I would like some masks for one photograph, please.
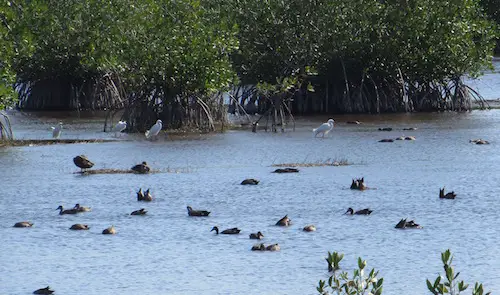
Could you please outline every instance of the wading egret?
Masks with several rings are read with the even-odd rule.
[[[59,139],[63,127],[63,123],[61,122],[59,122],[58,126],[54,127],[52,125],[51,129],[53,130],[52,137],[56,139]]]
[[[324,137],[334,126],[334,122],[336,122],[332,119],[329,119],[327,123],[324,123],[317,128],[313,129],[313,132],[316,138],[319,134],[322,134],[323,139]]]
[[[156,137],[161,130],[162,128],[162,121],[158,119],[154,125],[147,131],[145,133],[146,138],[149,139],[153,137]]]
[[[114,126],[113,131],[115,132],[115,136],[120,133],[127,128],[127,124],[126,121],[120,121]]]

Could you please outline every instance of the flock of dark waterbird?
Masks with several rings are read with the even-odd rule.
[[[84,173],[95,165],[84,155],[80,155],[73,158],[74,164]],[[76,214],[91,211],[91,208],[76,204],[72,209],[65,209],[62,205],[57,208],[60,215],[71,214]],[[395,226],[396,229],[419,229],[424,228],[413,220],[401,219]],[[280,251],[280,245],[276,243],[267,245],[263,243],[258,243],[251,247],[251,251]],[[145,161],[130,168],[131,172],[141,174],[145,174],[150,173],[151,169]],[[364,177],[360,178],[352,179],[350,189],[363,191],[369,189],[364,182]],[[137,201],[150,202],[154,200],[149,188],[144,193],[141,187],[137,193]],[[188,216],[195,217],[208,217],[211,211],[203,210],[194,210],[191,206],[187,206]],[[217,226],[213,226],[210,231],[215,231],[216,235],[220,234],[233,235],[240,234],[241,230],[238,228],[230,228],[220,231]],[[352,208],[348,208],[344,215],[370,215],[373,211],[368,208],[357,210]],[[445,193],[445,188],[440,188],[439,195],[439,199],[455,199],[456,195],[454,191]],[[287,227],[292,225],[291,219],[286,215],[275,223],[276,226],[280,226]],[[273,173],[298,173],[299,169],[287,167],[274,170]],[[55,292],[48,286],[32,292],[35,294],[52,294]],[[402,136],[395,139],[383,139],[379,142],[392,142],[395,140],[415,140],[415,136]],[[91,228],[86,224],[74,224],[68,229],[75,230],[88,230]],[[21,228],[32,227],[34,223],[27,221],[14,223],[14,227]],[[240,185],[258,185],[260,180],[249,178],[242,181]],[[250,233],[249,238],[259,240],[264,239],[264,235],[260,230],[256,233]],[[116,228],[112,225],[102,231],[102,234],[107,234],[112,235],[117,233]],[[144,207],[134,211],[129,215],[139,216],[148,214]],[[304,226],[303,231],[308,232],[312,232],[316,231],[316,227],[311,224]],[[488,141],[481,139],[473,139],[468,142],[475,144],[489,144]],[[385,127],[377,129],[380,131],[392,131],[392,127]],[[347,124],[362,124],[358,121],[347,121]],[[418,128],[410,127],[402,130],[415,130]]]

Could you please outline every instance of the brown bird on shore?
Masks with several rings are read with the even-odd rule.
[[[139,209],[141,210],[136,210],[131,213],[130,215],[144,215],[148,212],[143,208]]]
[[[144,174],[145,174],[150,172],[150,168],[147,163],[145,161],[140,164],[138,164],[132,167],[131,170],[137,173]]]
[[[449,192],[445,194],[444,192],[445,190],[444,186],[441,190],[440,188],[439,197],[441,199],[455,199],[456,195],[454,192],[454,191]]]
[[[89,230],[89,226],[85,224],[75,224],[70,227],[71,230]]]
[[[191,206],[187,206],[188,216],[199,216],[204,217],[209,215],[210,213],[209,211],[203,210],[193,210]]]
[[[71,209],[64,210],[64,208],[61,204],[56,210],[60,210],[59,215],[70,214],[77,214],[79,211],[76,209],[75,208]]]
[[[278,226],[290,226],[291,224],[291,220],[286,214],[284,217],[279,220],[276,224]]]
[[[34,291],[33,294],[52,294],[56,291],[51,290],[49,286],[45,287],[47,288],[42,288]]]
[[[21,228],[28,227],[32,227],[33,225],[34,224],[27,221],[21,221],[23,222],[18,222],[12,227]]]
[[[84,172],[85,169],[89,169],[93,167],[95,165],[84,155],[80,155],[73,158],[73,160],[74,164],[78,167],[81,168],[81,172]]]

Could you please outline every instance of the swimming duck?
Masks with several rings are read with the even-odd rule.
[[[372,213],[374,211],[367,208],[361,210],[355,211],[352,208],[348,208],[346,213],[344,214],[357,215],[368,215]]]
[[[366,185],[364,183],[364,177],[356,179],[353,179],[351,184],[350,189],[363,190],[367,189]]]
[[[356,120],[357,121],[348,121],[345,123],[350,124],[361,124],[361,122]]]
[[[470,143],[478,144],[482,145],[483,144],[489,144],[489,142],[485,140],[481,139],[472,139],[474,140],[469,140]]]
[[[279,168],[272,172],[275,173],[298,173],[299,171],[298,169],[294,168]]]
[[[49,286],[45,287],[47,288],[42,288],[34,291],[33,294],[52,294],[56,291],[51,290]]]
[[[415,127],[410,127],[408,128],[404,128],[401,130],[408,131],[413,131],[419,129]]]
[[[259,239],[259,240],[263,238],[265,236],[259,231],[256,233],[251,233],[249,236],[250,239]]]
[[[280,247],[279,244],[275,243],[277,244],[273,244],[266,247],[266,250],[269,251],[280,251]]]
[[[401,137],[398,137],[394,140],[405,140],[405,137],[403,136],[399,136]]]
[[[440,188],[439,197],[441,199],[455,199],[456,195],[454,192],[454,191],[449,192],[445,194],[444,192],[445,190],[444,186],[441,190]]]
[[[12,227],[21,228],[28,227],[32,227],[33,225],[34,224],[27,221],[21,221],[23,222],[18,222]]]
[[[286,214],[284,217],[279,220],[276,224],[278,226],[290,226],[291,224],[291,220]]]
[[[415,136],[407,136],[403,139],[408,140],[416,140]]]
[[[266,246],[262,243],[258,244],[256,244],[252,246],[251,250],[254,251],[264,251],[266,250]]]
[[[130,215],[144,215],[148,212],[143,208],[141,208],[141,209],[133,211]]]
[[[81,205],[77,203],[74,207],[74,209],[75,209],[79,212],[87,212],[91,211],[91,208],[90,207],[80,206]]]
[[[309,232],[316,231],[316,227],[313,225],[306,225],[303,229],[303,231]]]
[[[116,230],[114,226],[112,224],[112,226],[107,228],[104,230],[103,230],[102,234],[109,234],[113,235],[116,234]]]
[[[55,210],[60,210],[59,215],[68,214],[77,214],[79,211],[76,209],[75,208],[71,209],[64,210],[63,206],[61,205]]]
[[[241,230],[237,228],[229,228],[231,229],[227,229],[220,232],[220,234],[239,234]],[[215,226],[210,230],[212,231],[216,230],[216,234],[219,234],[219,230],[217,226]]]
[[[390,127],[386,127],[382,128],[378,128],[379,131],[392,131],[392,128]]]
[[[147,163],[147,162],[144,161],[140,164],[138,164],[132,167],[131,170],[137,172],[135,173],[145,174],[150,172],[150,168]]]
[[[423,228],[418,224],[416,224],[413,220],[407,221],[407,219],[402,219],[397,223],[399,224],[396,224],[395,228],[401,229],[412,228],[419,228],[417,229]]]
[[[92,168],[95,165],[84,155],[80,155],[73,158],[73,160],[74,164],[81,169],[82,172],[86,169]]]
[[[193,210],[191,206],[187,206],[188,214],[188,216],[207,216],[211,213],[209,211],[201,210]]]
[[[379,140],[379,142],[394,142],[394,140],[392,139],[383,139]]]
[[[138,201],[144,201],[149,202],[153,200],[152,193],[151,195],[149,188],[143,195],[142,190],[141,188],[138,193],[137,191],[137,197]]]
[[[241,184],[242,185],[256,185],[260,182],[258,180],[254,179],[246,179],[242,181]]]
[[[75,224],[70,227],[71,230],[89,230],[89,226],[85,224]]]

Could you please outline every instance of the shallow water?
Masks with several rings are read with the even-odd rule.
[[[440,253],[450,247],[455,255],[456,268],[467,282],[480,281],[495,294],[500,288],[500,251],[497,231],[498,185],[500,178],[499,132],[500,110],[445,113],[358,116],[336,116],[337,125],[326,139],[313,139],[310,130],[320,124],[320,120],[298,119],[296,132],[276,133],[235,131],[176,141],[163,137],[155,142],[148,142],[138,135],[123,135],[120,142],[0,148],[0,163],[2,194],[0,201],[0,234],[2,238],[0,256],[0,294],[29,294],[35,289],[49,285],[61,294],[314,294],[317,281],[328,278],[326,258],[327,251],[344,252],[343,269],[351,271],[356,265],[357,256],[361,256],[384,277],[384,294],[426,294],[425,280],[442,272]],[[124,174],[79,176],[71,158],[84,153],[97,164],[93,167],[126,169],[144,160],[164,173],[145,175]],[[50,126],[60,119],[38,114],[13,112],[11,116],[17,138],[50,138]],[[65,120],[62,138],[113,138],[111,134],[102,132],[102,118]],[[272,164],[323,161],[329,158],[347,160],[353,165],[341,167],[302,167],[299,174],[274,174]],[[264,243],[280,243],[282,251],[260,253],[249,251],[255,240],[248,240],[248,234],[259,230],[265,234]],[[93,211],[73,216],[59,216],[55,209],[60,205],[71,208],[76,203],[92,207]],[[397,230],[393,227],[400,219],[409,217],[425,227],[421,230]],[[349,190],[352,178],[364,176],[366,184],[375,189],[362,192]],[[216,235],[210,230],[215,224],[222,228],[238,227],[243,230],[239,236]],[[135,190],[150,188],[156,200],[150,203],[136,202]],[[209,218],[188,218],[186,205],[212,211]],[[343,216],[348,207],[359,209],[369,207],[375,211],[369,216]],[[457,200],[438,200],[438,189],[443,186],[458,193]],[[413,134],[418,140],[379,144],[378,139],[394,137]],[[287,213],[294,223],[290,228],[275,227],[274,223]],[[13,223],[27,219],[35,223],[34,228],[12,228]],[[92,228],[88,231],[72,231],[68,229],[73,223],[86,223]],[[101,230],[114,224],[119,232],[114,236],[101,236]],[[256,186],[240,186],[240,182],[249,176],[262,182]],[[480,146],[468,143],[473,138],[485,138],[492,144]],[[145,207],[149,212],[147,216],[129,216],[131,211]],[[300,229],[307,224],[315,224],[318,231],[306,234]],[[393,126],[392,132],[379,132],[377,127]],[[345,125],[346,120],[361,120],[361,125]],[[418,127],[417,131],[401,131],[403,127]]]

